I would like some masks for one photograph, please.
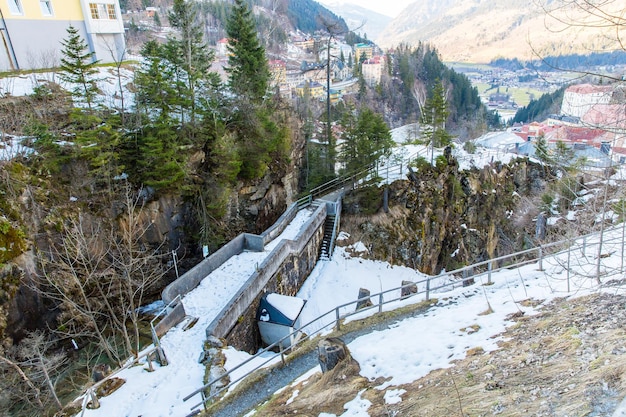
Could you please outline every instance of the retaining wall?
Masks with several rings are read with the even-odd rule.
[[[257,251],[258,252],[263,251],[264,245],[283,232],[296,215],[298,211],[297,205],[294,202],[272,226],[260,235],[244,233],[239,235],[215,252],[203,260],[176,280],[167,286],[162,292],[162,299],[166,305],[173,301],[178,295],[183,296],[198,286],[201,281],[212,272],[233,256],[239,255],[245,250]]]
[[[294,295],[307,277],[316,264],[323,235],[323,227],[326,217],[327,209],[326,204],[321,204],[294,240],[283,240],[277,245],[254,273],[233,297],[229,303],[206,329],[207,336],[212,336],[227,339],[228,344],[238,349],[255,352],[261,343],[256,322],[256,310],[260,299],[266,292],[276,292],[286,295]]]
[[[239,290],[206,329],[207,335],[225,339],[238,349],[254,352],[260,344],[260,338],[256,321],[256,308],[261,297],[268,292],[275,292],[285,295],[295,295],[314,267],[319,257],[319,253],[324,233],[324,225],[327,215],[341,211],[341,194],[333,194],[321,204],[293,240],[281,240],[253,274]],[[274,224],[260,235],[241,234],[208,257],[164,289],[162,293],[162,300],[169,305],[178,295],[182,297],[199,285],[202,280],[213,271],[218,268],[231,257],[240,254],[245,250],[262,251],[265,244],[279,236],[298,213],[297,204],[293,203]]]

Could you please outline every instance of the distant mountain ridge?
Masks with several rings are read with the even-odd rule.
[[[381,14],[356,4],[348,3],[342,1],[338,1],[333,3],[325,5],[326,8],[344,19],[349,29],[362,36],[366,35],[368,39],[375,41],[380,34],[384,31],[388,24],[392,21],[391,17]]]
[[[392,20],[376,40],[380,46],[387,48],[404,43],[415,45],[420,41],[431,43],[438,49],[443,59],[447,61],[474,62],[483,63],[499,57],[526,60],[537,59],[537,53],[541,56],[577,53],[584,54],[596,51],[610,52],[617,47],[613,37],[604,32],[612,28],[597,29],[579,28],[575,31],[569,30],[562,31],[564,26],[552,17],[547,15],[536,0],[530,2],[526,0],[419,0],[406,7],[398,17]],[[568,19],[581,16],[574,10],[559,9],[553,13],[555,17]]]

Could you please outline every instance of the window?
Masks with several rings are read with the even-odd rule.
[[[115,20],[116,18],[115,5],[108,3],[89,3],[91,18],[94,19],[104,19]]]
[[[20,0],[8,0],[9,9],[11,13],[15,15],[19,15],[23,14],[22,6],[21,5]]]
[[[115,6],[112,4],[107,4],[106,6],[107,10],[108,18],[114,20],[116,19]]]
[[[40,4],[43,16],[53,16],[53,12],[52,7],[51,0],[40,0]]]
[[[97,4],[93,3],[91,3],[89,4],[90,8],[90,11],[92,19],[98,19],[98,8]]]

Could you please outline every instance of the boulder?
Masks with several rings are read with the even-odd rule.
[[[411,281],[407,281],[403,280],[402,282],[401,297],[404,298],[409,297],[415,294],[417,294],[418,291],[417,284]]]
[[[94,382],[98,382],[104,379],[111,373],[111,369],[109,365],[101,363],[102,364],[99,364],[95,365],[92,373],[92,377],[94,381]]]
[[[340,338],[328,338],[321,340],[318,344],[318,358],[322,372],[325,373],[335,368],[339,362],[351,357],[350,356],[349,351],[345,343]]]
[[[370,293],[369,289],[361,288],[359,289],[358,298],[360,301],[357,302],[356,311],[357,311],[364,308],[374,306],[369,297]]]

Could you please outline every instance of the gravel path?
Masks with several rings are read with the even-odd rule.
[[[215,409],[208,415],[216,417],[232,417],[243,416],[250,411],[270,398],[279,389],[286,386],[319,364],[317,350],[312,350],[289,361],[286,366],[278,366],[273,368],[253,386],[249,387],[246,392],[237,396],[236,401],[223,401],[217,404]],[[368,327],[343,334],[339,338],[348,344],[357,338],[375,331],[385,330],[398,321],[424,313],[429,307],[421,308],[394,316]]]

